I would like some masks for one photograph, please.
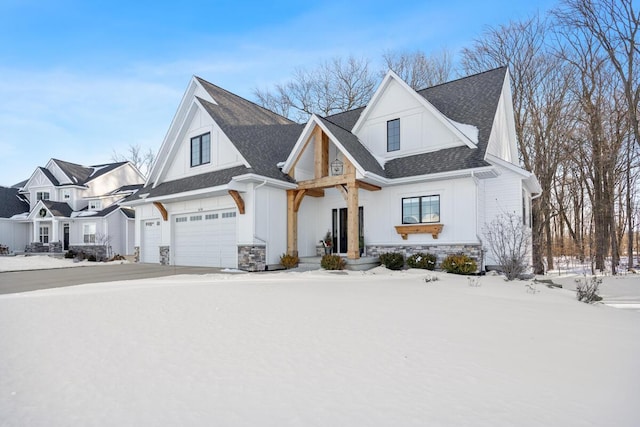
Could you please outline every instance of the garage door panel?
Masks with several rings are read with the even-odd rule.
[[[236,213],[232,211],[213,211],[179,215],[174,218],[174,260],[176,265],[225,267],[237,267]]]

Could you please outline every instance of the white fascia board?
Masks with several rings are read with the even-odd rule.
[[[50,166],[50,165],[54,165],[59,169],[62,174],[66,176],[69,181],[69,183],[72,183],[72,178],[58,165],[56,161],[52,158],[52,160],[51,158],[45,167],[45,168],[51,171]]]
[[[525,185],[529,191],[533,194],[542,194],[542,188],[535,174],[520,167],[495,156],[487,153],[485,157],[485,160],[496,165],[501,166],[521,176]]]
[[[380,176],[369,172],[365,172],[364,177],[365,179],[375,181],[388,186],[400,185],[414,183],[450,179],[468,177],[473,177],[474,174],[486,172],[495,172],[495,169],[491,166],[486,167],[450,171],[433,174],[428,174],[392,179],[380,177]]]
[[[48,176],[41,171],[40,168],[36,168],[28,180],[23,187],[22,186],[21,192],[25,193],[28,192],[26,189],[30,187],[30,184],[32,180],[33,180],[37,173],[40,173],[50,182],[51,186],[55,186],[48,177]]]
[[[259,175],[251,173],[233,177],[232,182],[242,183],[247,182],[257,182],[262,183],[266,182],[269,186],[284,189],[297,189],[297,184],[266,177]]]
[[[284,163],[281,170],[286,174],[290,173],[291,168],[301,153],[305,143],[310,136],[313,128],[313,124],[318,121],[317,118],[314,122],[315,113],[311,117],[308,121],[295,144],[287,159]]]
[[[207,95],[208,95],[196,77],[193,75],[184,93],[179,105],[166,133],[161,146],[155,159],[145,185],[147,185],[152,182],[157,181],[157,177],[163,169],[169,156],[168,153],[171,149],[173,144],[175,144],[175,138],[172,138],[178,125],[182,126],[187,114],[191,102],[194,98],[195,93],[198,87],[202,88]],[[217,103],[209,96],[207,100],[213,103]]]
[[[391,70],[389,70],[371,100],[365,108],[358,119],[351,132],[355,134],[361,129],[370,111],[379,99],[391,80],[395,81],[409,93],[424,107],[435,117],[440,121],[466,145],[470,148],[474,149],[478,147],[466,134],[456,127],[452,120],[447,117],[428,101],[427,99],[420,95],[405,82],[395,73]]]

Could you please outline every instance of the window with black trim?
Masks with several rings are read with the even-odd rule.
[[[396,119],[387,121],[387,150],[388,152],[392,151],[396,151],[400,149],[400,119]]]
[[[435,223],[440,222],[440,195],[428,195],[430,196],[425,196],[405,198],[402,199],[402,224]]]
[[[211,149],[210,144],[210,133],[207,133],[191,138],[191,167],[198,166],[204,164],[210,163],[210,153]]]

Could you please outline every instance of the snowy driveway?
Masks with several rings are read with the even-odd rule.
[[[94,265],[90,267],[48,269],[21,271],[0,272],[0,294],[6,294],[77,285],[82,284],[141,279],[154,278],[182,274],[206,274],[217,273],[221,269],[209,268],[164,266],[153,264],[135,264],[126,263],[116,264]]]

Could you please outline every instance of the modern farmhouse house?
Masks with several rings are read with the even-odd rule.
[[[4,188],[2,193],[12,202],[12,208],[4,213],[0,229],[0,244],[6,243],[12,251],[43,252],[61,252],[71,249],[103,257],[109,252],[123,255],[133,253],[134,235],[134,211],[121,206],[117,203],[137,191],[144,183],[144,176],[129,162],[122,162],[91,166],[84,166],[51,158],[45,167],[38,167],[27,180],[11,188]]]
[[[327,117],[312,115],[306,124],[298,124],[197,77],[192,79],[174,117],[144,188],[126,201],[136,210],[136,241],[140,261],[165,264],[228,267],[258,271],[278,262],[283,253],[314,256],[322,249],[320,242],[329,231],[332,251],[351,259],[393,251],[436,253],[440,259],[448,253],[463,252],[491,264],[483,250],[483,226],[501,213],[516,212],[529,225],[531,198],[541,191],[535,175],[519,168],[508,69],[500,68],[415,92],[393,72],[387,73],[368,106]]]

